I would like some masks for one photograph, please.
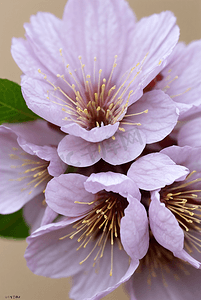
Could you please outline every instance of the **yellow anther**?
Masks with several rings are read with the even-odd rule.
[[[118,129],[123,132],[125,132],[125,129],[120,127]]]

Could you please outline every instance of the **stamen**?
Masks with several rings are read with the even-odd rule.
[[[200,237],[201,229],[201,205],[198,204],[201,197],[200,198],[201,189],[189,189],[189,186],[196,183],[201,181],[201,178],[197,178],[191,181],[187,181],[192,175],[196,173],[195,170],[191,172],[181,184],[175,183],[161,190],[162,200],[165,204],[168,209],[174,214],[177,220],[184,232],[185,236],[185,246],[186,250],[190,253],[192,252],[192,247],[199,252],[201,251],[197,246],[201,247],[201,238],[196,237],[195,234],[198,234]]]
[[[114,70],[117,65],[116,61],[118,56],[116,54],[114,57],[114,61],[112,69],[108,80],[107,87],[108,87],[111,81]]]
[[[61,240],[67,237],[72,239],[79,233],[81,233],[77,240],[78,242],[82,242],[77,249],[86,248],[90,242],[95,241],[89,254],[79,263],[82,264],[97,250],[94,259],[93,268],[97,262],[103,257],[106,244],[110,239],[111,255],[111,259],[110,276],[113,276],[114,254],[113,254],[115,242],[117,242],[120,250],[122,249],[120,238],[120,219],[124,216],[124,212],[123,212],[127,205],[127,200],[117,194],[111,192],[101,191],[95,195],[95,200],[91,202],[84,202],[76,201],[73,203],[81,204],[94,205],[89,213],[88,212],[84,218],[74,224],[73,227],[75,230],[69,234],[58,239]]]

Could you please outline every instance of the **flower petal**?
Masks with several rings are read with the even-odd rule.
[[[131,105],[128,109],[126,115],[135,114],[131,117],[124,117],[123,121],[126,125],[126,122],[135,123],[140,123],[140,129],[146,136],[146,142],[147,144],[156,142],[161,140],[169,134],[177,123],[178,116],[175,105],[172,99],[167,95],[163,92],[158,90],[153,90],[153,91],[145,93],[137,102]],[[134,115],[137,113],[143,112],[147,110],[149,111],[147,113],[143,113],[139,115]]]
[[[182,166],[176,165],[174,161],[167,156],[162,153],[151,153],[136,160],[131,166],[128,171],[127,176],[133,180],[141,190],[142,189],[149,191],[157,189],[165,186],[172,183],[176,180],[180,180],[184,179],[189,172],[187,168]]]
[[[42,193],[40,194],[24,205],[23,212],[24,217],[26,221],[31,227],[31,232],[35,231],[37,229],[41,226],[42,219],[46,209],[45,205],[43,204],[44,196]]]
[[[159,191],[158,190],[151,192],[151,201],[149,209],[149,217],[151,230],[155,238],[160,245],[174,253],[183,251],[184,241],[184,235],[183,231],[180,227],[178,222],[175,217],[169,209],[165,207],[164,203],[160,203],[160,198]]]
[[[40,78],[38,71],[39,68],[43,70],[46,73],[55,75],[61,71],[64,67],[62,63],[62,58],[61,58],[59,49],[62,48],[62,42],[60,37],[61,27],[61,20],[49,13],[43,12],[38,12],[36,16],[32,15],[30,19],[30,23],[25,23],[24,26],[26,33],[27,42],[21,39],[13,39],[11,51],[14,59],[19,66],[25,74],[32,76]],[[57,64],[59,60],[61,63]]]
[[[99,161],[101,157],[99,152],[98,149],[98,143],[91,143],[86,141],[81,138],[69,135],[65,137],[64,137],[60,143],[59,144],[58,149],[58,153],[61,159],[61,160],[70,165],[78,167],[83,167],[90,166],[94,164],[98,161]]]
[[[200,98],[201,88],[201,81],[200,77],[201,69],[200,57],[201,45],[201,40],[197,41],[194,41],[187,46],[180,42],[175,48],[168,60],[167,66],[163,69],[161,73],[164,78],[157,84],[157,88],[165,90],[168,95],[173,96],[174,101],[178,103],[193,105],[197,106],[201,104]]]
[[[143,131],[142,131],[136,126],[132,128],[123,132],[118,131],[115,133],[114,140],[111,138],[106,140],[101,143],[100,144],[99,148],[101,157],[107,162],[113,165],[119,165],[130,161],[135,159],[136,157],[140,155],[144,148],[146,144],[146,137]]]
[[[168,155],[176,164],[182,165],[188,168],[191,172],[195,170],[196,170],[196,173],[190,177],[191,179],[192,180],[201,176],[201,164],[200,147],[196,147],[196,148],[188,146],[181,147],[177,146],[170,146],[172,147],[163,148],[165,149],[161,150],[161,153]]]
[[[34,112],[44,119],[56,125],[61,126],[66,124],[67,123],[63,120],[66,116],[65,112],[63,111],[61,106],[54,103],[54,101],[50,100],[48,94],[48,90],[50,89],[50,85],[44,80],[38,80],[24,75],[22,76],[21,85],[22,93],[28,107]]]
[[[126,176],[122,174],[110,172],[102,172],[95,174],[91,174],[84,184],[86,190],[94,194],[102,190],[111,191],[115,193],[119,193],[122,197],[128,197],[128,193],[139,200],[140,200],[141,196],[139,190],[136,185],[131,179]]]
[[[94,257],[97,251],[89,256],[86,261],[80,264],[89,254],[92,250],[96,242],[96,241],[89,242],[86,248],[83,247],[76,251],[79,246],[77,239],[64,238],[60,239],[70,233],[74,230],[70,224],[73,221],[62,221],[57,223],[44,226],[32,234],[27,240],[29,244],[25,254],[28,266],[35,274],[56,278],[72,276],[74,284],[70,296],[77,300],[86,299],[100,299],[100,297],[106,295],[131,276],[138,265],[138,263],[132,261],[129,267],[129,258],[124,249],[120,251],[117,245],[114,245],[113,251],[113,259],[114,263],[112,269],[112,276],[110,276],[111,264],[111,247],[110,243],[106,243],[103,256],[99,261],[98,266],[93,267],[94,261]]]
[[[84,187],[84,183],[88,177],[78,174],[74,174],[68,173],[70,174],[63,174],[58,177],[53,178],[47,185],[45,195],[47,204],[56,212],[63,215],[70,217],[80,216],[82,215],[91,209],[91,206],[86,204],[79,204],[74,201],[90,203],[94,201],[94,195],[86,191]]]
[[[197,118],[195,119],[190,121],[183,125],[180,130],[178,134],[178,144],[179,146],[183,146],[188,145],[192,147],[200,147],[201,145],[201,134],[200,130],[201,126],[201,118]]]
[[[14,131],[17,136],[22,138],[26,140],[27,142],[38,145],[38,146],[51,145],[57,146],[58,144],[65,135],[62,131],[61,132],[57,126],[56,128],[49,123],[43,120],[38,119],[38,120],[20,123],[14,123],[4,124],[5,126],[10,128]]]
[[[92,143],[100,142],[103,140],[107,139],[114,135],[118,128],[119,124],[119,122],[117,122],[113,125],[109,124],[109,125],[99,127],[95,127],[90,130],[86,130],[86,129],[81,127],[75,123],[70,125],[62,126],[61,129],[62,130],[65,132],[74,136],[80,137],[85,140],[89,142],[94,142]]]
[[[77,0],[75,1],[69,0],[66,5],[63,17],[63,22],[64,26],[62,29],[64,38],[64,57],[69,51],[74,62],[74,67],[76,67],[76,60],[79,64],[78,56],[82,55],[82,61],[85,65],[88,73],[92,76],[94,64],[94,57],[97,57],[96,66],[97,70],[102,69],[105,75],[103,76],[109,76],[111,72],[114,61],[114,56],[116,55],[121,59],[127,55],[129,42],[133,37],[133,33],[135,25],[135,18],[132,11],[126,1],[107,0],[103,1],[99,0],[95,1],[85,0],[87,1]],[[118,70],[114,74],[118,74],[122,67],[121,64],[117,66]]]
[[[58,215],[55,211],[54,211],[48,206],[47,205],[41,222],[41,226],[46,225],[51,223],[55,220]]]
[[[125,211],[125,216],[121,220],[121,238],[122,244],[124,248],[128,254],[133,260],[140,259],[145,255],[148,249],[149,245],[149,240],[148,221],[147,214],[145,209],[143,205],[136,199],[129,195],[128,198],[129,204]]]
[[[179,34],[179,29],[176,25],[176,19],[172,13],[168,11],[159,14],[155,14],[148,17],[142,19],[136,24],[134,33],[131,42],[129,43],[130,47],[128,47],[128,53],[124,60],[124,64],[122,68],[122,73],[128,71],[130,66],[135,68],[134,76],[131,78],[129,83],[130,89],[134,91],[133,95],[129,98],[129,106],[142,96],[142,91],[156,76],[164,67],[167,63],[166,60],[171,53],[176,44],[178,40]],[[138,50],[140,46],[140,51]]]

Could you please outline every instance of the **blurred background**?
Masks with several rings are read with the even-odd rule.
[[[71,283],[70,279],[50,279],[34,275],[27,267],[23,255],[26,248],[26,242],[0,239],[0,300],[12,295],[20,296],[20,300],[53,300],[62,299],[66,300],[70,299],[68,295]],[[2,0],[0,3],[0,78],[5,78],[20,83],[20,78],[21,72],[13,60],[10,53],[11,37],[24,37],[23,23],[29,22],[30,15],[35,14],[39,11],[44,11],[51,12],[61,19],[66,0]],[[177,22],[181,31],[180,40],[188,43],[194,40],[201,38],[201,0],[128,0],[138,19],[143,17],[166,10],[172,10],[177,18]],[[106,300],[125,300],[129,298],[122,286],[115,291],[102,299]]]

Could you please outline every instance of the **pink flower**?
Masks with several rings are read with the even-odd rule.
[[[194,267],[199,268],[201,263],[201,258],[199,252],[201,247],[200,230],[200,211],[201,207],[199,203],[201,192],[200,186],[201,174],[200,148],[192,148],[187,146],[182,148],[177,146],[173,146],[162,150],[160,153],[150,154],[139,159],[133,163],[128,172],[128,176],[135,181],[139,188],[149,191],[151,191],[151,201],[149,207],[149,218],[151,230],[157,242],[165,248],[171,251],[177,257],[193,265]],[[161,155],[166,155],[163,159]],[[170,167],[172,160],[172,167]]]
[[[146,255],[141,259],[139,267],[132,276],[127,284],[131,300],[137,300],[162,299],[167,300],[172,299],[187,300],[191,297],[198,299],[200,295],[200,271],[196,269],[201,267],[201,239],[200,235],[201,227],[200,203],[201,189],[201,171],[200,148],[192,148],[188,146],[182,148],[177,146],[173,146],[163,150],[159,153],[153,153],[140,158],[132,164],[128,172],[128,176],[136,182],[138,187],[151,192],[151,197],[147,196],[147,192],[142,191],[142,202],[149,211],[150,235],[149,249]]]
[[[33,230],[40,226],[41,221],[46,210],[46,214],[54,219],[55,215],[49,208],[46,208],[44,193],[47,183],[53,176],[58,176],[64,172],[67,166],[62,162],[58,156],[56,148],[63,135],[62,133],[48,126],[47,122],[40,120],[19,124],[9,124],[5,126],[0,126],[0,142],[1,146],[0,167],[0,214],[9,214],[18,210],[24,206],[24,214],[27,221],[32,227]]]
[[[175,23],[175,18],[171,12],[165,12],[145,18],[136,23],[135,17],[125,0],[69,0],[65,8],[62,21],[47,13],[39,13],[31,18],[30,24],[25,24],[26,40],[13,38],[12,55],[24,74],[22,78],[22,91],[27,104],[33,111],[48,121],[61,127],[64,132],[69,134],[60,142],[58,149],[59,155],[63,161],[71,165],[82,167],[91,165],[101,159],[114,165],[121,164],[135,159],[143,150],[146,144],[161,140],[170,133],[176,124],[178,117],[175,104],[168,95],[159,90],[151,91],[143,94],[143,90],[166,65],[166,60],[171,53],[178,40],[179,30]]]
[[[124,282],[128,280],[138,266],[140,260],[147,252],[149,240],[148,233],[148,223],[146,210],[140,202],[140,195],[139,190],[133,181],[126,176],[118,173],[107,172],[103,173],[92,174],[88,177],[78,174],[65,174],[51,180],[48,184],[46,190],[46,200],[48,204],[54,211],[63,216],[62,220],[51,224],[45,225],[34,232],[31,236],[27,238],[28,246],[25,256],[29,268],[36,274],[56,278],[73,276],[73,287],[70,296],[74,299],[99,299],[107,294]]]

